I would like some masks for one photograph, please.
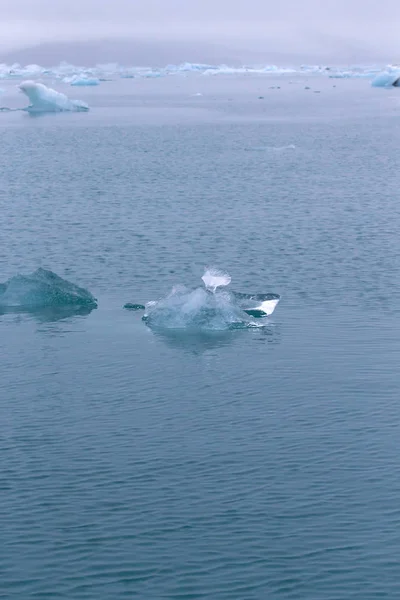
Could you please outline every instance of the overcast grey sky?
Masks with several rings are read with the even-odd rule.
[[[400,43],[398,39],[398,27],[400,20],[400,0],[157,0],[0,0],[0,50],[4,52],[44,42],[112,38],[138,38],[164,40],[181,40],[217,42],[230,46],[289,54],[315,54],[316,60],[346,55],[347,50],[369,59],[400,61]]]

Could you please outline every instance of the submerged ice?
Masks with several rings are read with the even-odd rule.
[[[48,87],[43,84],[32,81],[24,81],[19,85],[19,89],[29,98],[30,104],[25,110],[33,113],[75,111],[85,111],[89,110],[89,106],[85,102],[78,100],[71,100],[66,95]]]
[[[51,271],[40,268],[30,275],[16,275],[4,283],[0,284],[0,310],[35,310],[43,308],[58,308],[65,307],[88,308],[97,308],[97,301],[89,291],[63,279]]]
[[[171,329],[200,330],[221,330],[252,327],[258,326],[234,301],[229,293],[224,291],[214,292],[201,288],[190,290],[183,286],[178,286],[173,288],[167,297],[156,302],[149,302],[146,306],[144,318],[148,325],[155,327]]]
[[[254,320],[271,315],[279,301],[279,294],[266,294],[252,295],[243,293],[229,292],[224,288],[230,284],[231,278],[226,272],[215,269],[208,269],[203,276],[204,287],[199,287],[193,290],[181,285],[173,287],[170,293],[164,298],[146,303],[143,319],[149,326],[156,328],[199,331],[210,330],[216,331],[256,327],[262,327],[265,322]],[[142,308],[141,304],[128,304],[124,306],[134,311]]]

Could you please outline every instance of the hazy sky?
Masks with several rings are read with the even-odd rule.
[[[152,0],[0,0],[0,48],[2,52],[44,42],[129,37],[161,40],[165,39],[218,42],[234,47],[293,54],[300,53],[315,54],[316,58],[354,55],[368,59],[400,60],[400,43],[398,39],[398,25],[400,21],[400,0]]]

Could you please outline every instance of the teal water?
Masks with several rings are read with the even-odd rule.
[[[282,599],[333,600],[398,598],[400,593],[397,559],[399,549],[400,349],[400,195],[397,182],[400,123],[396,93],[370,89],[365,81],[317,82],[322,94],[306,94],[303,83],[282,82],[280,92],[264,89],[265,100],[257,100],[263,84],[258,80],[182,80],[171,90],[166,82],[149,82],[150,90],[128,91],[126,82],[78,92],[92,106],[90,114],[31,117],[22,113],[0,114],[2,145],[0,189],[0,280],[44,266],[93,292],[100,306],[88,315],[10,314],[0,316],[0,493],[0,596],[8,599],[53,598],[103,600],[111,598],[247,600]],[[197,286],[206,264],[227,269],[237,292],[281,294],[282,299],[265,329],[204,334],[150,330],[136,313],[122,310],[126,302],[142,303],[166,294],[174,283]],[[201,99],[189,96],[203,90]]]

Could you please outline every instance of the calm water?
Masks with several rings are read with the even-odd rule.
[[[367,81],[312,80],[312,91],[304,90],[304,80],[181,78],[173,80],[107,83],[94,90],[74,90],[70,95],[88,100],[91,113],[32,118],[22,113],[0,114],[1,150],[0,205],[0,280],[43,266],[91,290],[99,299],[99,308],[86,316],[12,315],[0,316],[0,532],[0,597],[5,599],[52,598],[103,600],[112,598],[246,600],[282,599],[333,600],[399,598],[400,504],[400,212],[399,171],[400,97],[394,92],[371,89]],[[124,302],[144,302],[166,293],[175,282],[195,286],[209,263],[229,270],[236,291],[281,293],[282,300],[265,330],[205,334],[152,333],[137,316],[122,309]],[[11,88],[6,89],[11,105],[24,105]]]

